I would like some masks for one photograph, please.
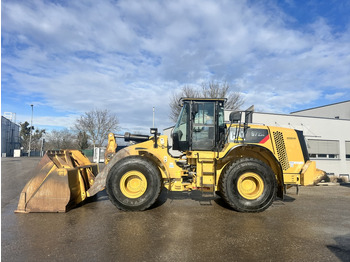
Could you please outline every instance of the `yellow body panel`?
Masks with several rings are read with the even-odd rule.
[[[133,145],[128,147],[129,155],[142,155],[150,158],[154,161],[158,162],[157,164],[162,175],[164,185],[167,189],[177,191],[183,191],[184,189],[181,178],[184,171],[176,163],[179,159],[174,158],[168,153],[167,136],[159,136],[157,140],[158,147],[156,149],[154,146],[154,142],[155,141],[151,140]]]
[[[284,173],[283,178],[284,176],[284,183],[287,184],[296,185],[300,185],[301,183],[300,174],[288,174]]]
[[[291,174],[300,173],[302,168],[305,163],[303,154],[297,134],[295,130],[291,129],[276,127],[270,127],[271,132],[275,150],[275,155],[281,164],[284,173]]]
[[[108,143],[107,147],[105,151],[105,164],[107,164],[110,160],[111,158],[114,154],[117,148],[117,144],[113,133],[109,133],[108,136]]]

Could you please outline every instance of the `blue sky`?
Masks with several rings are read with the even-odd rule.
[[[242,110],[254,104],[256,110],[264,112],[285,113],[342,101],[350,100],[350,1],[230,1],[186,0],[164,1],[113,1],[109,0],[63,1],[48,1],[36,0],[30,1],[2,0],[1,7],[1,113],[8,112],[16,113],[16,122],[30,121],[32,103],[34,107],[34,126],[49,129],[59,129],[73,126],[75,119],[84,112],[94,109],[108,109],[117,114],[123,131],[146,133],[152,125],[152,108],[156,107],[156,126],[162,129],[173,125],[169,118],[169,98],[184,85],[200,86],[203,81],[225,81],[232,85],[236,91],[241,93],[245,101]]]

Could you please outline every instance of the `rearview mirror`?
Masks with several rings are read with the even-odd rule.
[[[237,111],[233,112],[231,112],[229,116],[229,119],[231,123],[236,123],[240,121],[241,121],[241,112]]]

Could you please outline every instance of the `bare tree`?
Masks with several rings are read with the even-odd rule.
[[[88,140],[89,138],[87,134],[86,133],[86,132],[79,131],[79,133],[77,135],[77,144],[79,149],[82,150],[89,148],[89,144]]]
[[[113,132],[118,130],[118,126],[119,122],[117,116],[108,110],[96,110],[97,109],[85,113],[76,121],[75,127],[78,131],[87,133],[91,141],[93,146],[102,146],[107,138],[108,133]]]
[[[201,84],[201,88],[200,91],[197,87],[187,86],[182,87],[181,91],[177,93],[174,93],[169,104],[171,110],[170,115],[170,119],[175,122],[176,122],[181,109],[178,104],[179,104],[179,100],[183,97],[202,98],[228,98],[224,108],[232,110],[237,110],[241,107],[244,102],[242,98],[240,93],[232,91],[232,87],[226,82],[222,83],[212,81],[210,82],[205,82]]]
[[[75,134],[71,131],[67,129],[62,129],[64,130],[53,130],[45,136],[45,150],[52,150],[71,149],[78,149],[77,140],[77,138]]]
[[[193,87],[185,85],[185,86],[182,87],[180,92],[178,93],[174,93],[169,104],[171,110],[170,113],[170,119],[175,122],[177,121],[178,116],[180,113],[181,108],[179,105],[179,100],[183,97],[198,97],[200,96],[200,92],[196,89]]]

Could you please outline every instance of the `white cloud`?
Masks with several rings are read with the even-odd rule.
[[[69,128],[74,126],[75,120],[80,116],[78,115],[70,114],[68,115],[51,117],[53,116],[36,116],[34,113],[33,120],[33,126],[36,128],[40,127],[38,128],[42,129],[43,127],[47,129],[55,129],[59,127],[65,127]],[[30,122],[28,119],[31,119],[31,115],[20,115],[16,120],[17,123],[24,123],[25,121]]]
[[[227,81],[234,84],[244,95],[247,107],[254,103],[260,111],[286,113],[323,97],[329,100],[337,98],[339,93],[350,94],[350,52],[349,48],[350,30],[335,35],[325,20],[320,19],[300,30],[285,26],[285,22],[292,19],[271,3],[267,6],[239,1],[111,1],[100,1],[56,2],[40,1],[30,2],[2,1],[3,67],[3,80],[8,88],[26,96],[35,94],[43,98],[45,103],[56,110],[76,114],[96,108],[107,108],[117,113],[123,128],[132,130],[152,125],[152,106],[157,108],[157,122],[162,129],[172,124],[168,118],[168,101],[173,91],[185,84],[195,84],[212,79]],[[67,125],[70,121],[60,121],[58,117],[58,123]],[[41,118],[44,126],[45,118]]]
[[[331,101],[337,99],[344,97],[346,94],[342,92],[339,92],[331,94],[327,95],[329,94],[325,95],[325,97],[326,99]]]

